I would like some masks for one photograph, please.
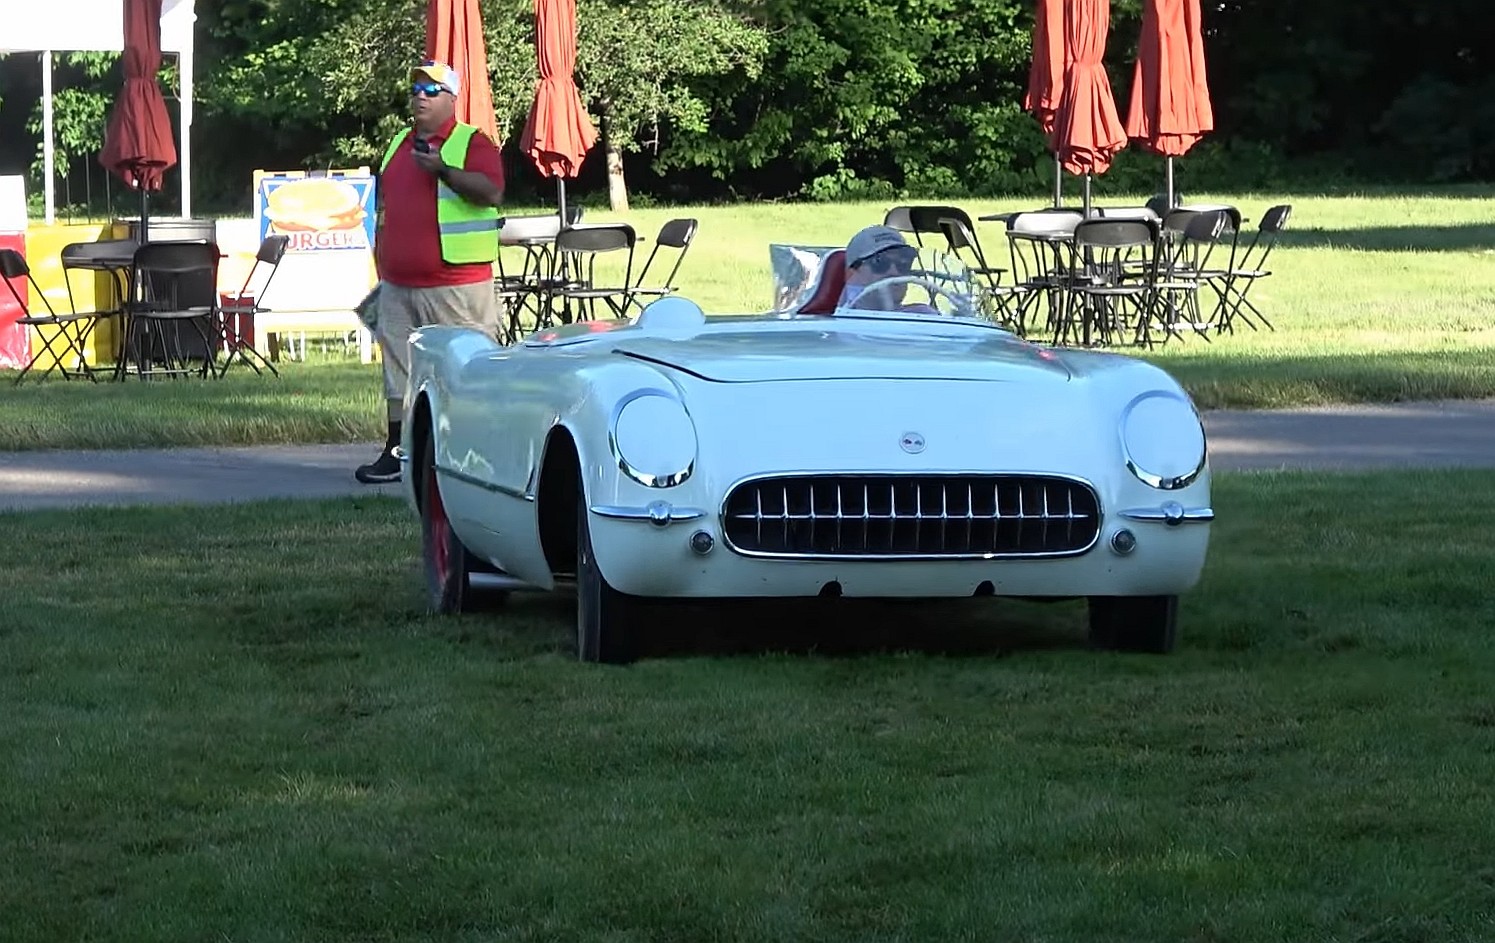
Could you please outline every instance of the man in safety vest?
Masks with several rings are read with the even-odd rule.
[[[394,482],[401,478],[401,464],[394,452],[399,442],[409,364],[409,336],[415,328],[435,324],[478,326],[495,335],[499,328],[499,311],[492,284],[492,265],[498,254],[499,207],[503,198],[504,175],[497,145],[473,126],[456,122],[455,111],[461,76],[444,63],[428,61],[410,70],[413,127],[399,132],[388,145],[380,165],[378,186],[383,209],[376,236],[375,258],[379,282],[374,314],[383,363],[384,390],[388,408],[388,438],[375,462],[358,467],[354,476],[363,483]]]

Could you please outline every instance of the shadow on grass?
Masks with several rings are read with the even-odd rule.
[[[1451,225],[1409,226],[1389,226],[1343,229],[1297,228],[1291,225],[1279,235],[1279,248],[1330,248],[1393,252],[1420,251],[1469,252],[1495,249],[1495,224],[1465,223]],[[1240,236],[1244,245],[1255,236],[1254,225],[1248,224]]]
[[[745,599],[649,602],[643,609],[645,628],[638,636],[638,656],[646,659],[777,654],[847,657],[895,653],[925,654],[952,657],[992,657],[1017,652],[1085,648],[1085,604],[1077,599],[1045,603],[986,598],[961,600],[810,599]],[[525,594],[510,600],[505,612],[529,618],[505,621],[510,625],[523,624],[520,648],[570,652],[575,615],[575,592],[569,586],[549,594]]]
[[[1436,400],[1480,399],[1495,396],[1495,357],[1488,348],[1473,347],[1438,351],[1403,351],[1285,356],[1230,350],[1228,336],[1210,347],[1189,339],[1189,345],[1174,343],[1155,351],[1127,351],[1165,369],[1183,384],[1201,409],[1240,408],[1270,408],[1347,403],[1385,403]]]

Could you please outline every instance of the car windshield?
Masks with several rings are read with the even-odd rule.
[[[955,256],[935,249],[910,246],[906,249],[886,250],[847,274],[846,283],[837,312],[849,314],[934,315],[962,317],[983,317],[980,293],[970,270]]]

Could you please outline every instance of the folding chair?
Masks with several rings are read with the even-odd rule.
[[[269,311],[263,302],[288,245],[289,237],[285,235],[270,235],[263,240],[256,254],[255,261],[240,289],[233,295],[220,295],[217,325],[225,356],[219,375],[223,376],[237,358],[260,375],[262,366],[278,377],[278,369],[255,348],[254,319],[256,314]],[[250,293],[250,286],[262,265],[269,267],[269,272],[255,291]]]
[[[630,225],[618,223],[581,226],[562,229],[556,237],[555,246],[556,257],[563,270],[571,272],[564,286],[553,293],[565,302],[576,300],[582,303],[577,319],[595,320],[595,302],[601,299],[617,317],[625,317],[633,291],[633,260],[637,237],[634,229]],[[610,286],[599,286],[596,277],[597,257],[624,252],[624,271],[621,279]]]
[[[1064,307],[1063,290],[1067,284],[1068,270],[1064,249],[1083,216],[1079,211],[1045,209],[1015,214],[1007,219],[1007,232],[1013,277],[1011,284],[1015,308],[1013,316],[1026,330],[1030,312],[1035,304],[1046,303],[1045,328],[1056,329],[1062,320]]]
[[[675,279],[697,231],[698,221],[693,218],[679,218],[669,220],[661,227],[648,256],[634,284],[629,301],[641,309],[648,303],[671,294],[678,290]],[[661,248],[675,251],[673,263],[662,283],[652,286],[644,285]]]
[[[1021,292],[1015,285],[1001,285],[1000,276],[1006,270],[990,266],[975,235],[966,223],[957,218],[942,218],[940,225],[951,254],[962,261],[969,271],[978,277],[983,299],[989,303],[989,316],[1021,336],[1024,332],[1024,323],[1012,306]]]
[[[1083,220],[1075,226],[1071,243],[1072,260],[1064,315],[1055,329],[1055,344],[1064,343],[1078,322],[1081,340],[1087,346],[1097,341],[1108,346],[1128,327],[1128,313],[1135,317],[1135,339],[1142,343],[1155,306],[1160,229],[1152,220]]]
[[[1288,203],[1270,207],[1263,216],[1251,243],[1232,260],[1228,274],[1219,282],[1220,298],[1216,321],[1218,330],[1233,330],[1234,318],[1239,315],[1248,326],[1258,329],[1253,317],[1270,330],[1276,329],[1262,312],[1246,296],[1255,282],[1272,274],[1265,264],[1280,234],[1286,227],[1293,207]]]
[[[23,313],[15,323],[36,329],[42,341],[42,348],[34,352],[15,380],[15,385],[19,385],[27,374],[44,360],[50,361],[39,376],[44,378],[55,370],[66,380],[71,380],[75,374],[68,371],[67,361],[73,359],[79,374],[93,381],[97,379],[87,363],[84,347],[88,333],[97,317],[94,313],[79,313],[59,314],[54,311],[31,272],[23,256],[14,249],[0,249],[0,276]],[[13,280],[23,280],[48,313],[34,315],[14,284]]]
[[[1162,320],[1166,335],[1179,336],[1178,326],[1188,327],[1208,341],[1210,322],[1202,316],[1198,300],[1200,289],[1221,272],[1210,268],[1210,257],[1222,243],[1222,238],[1230,223],[1231,211],[1224,210],[1180,210],[1170,212],[1163,222],[1161,252],[1157,273],[1157,299],[1156,312]]]
[[[131,271],[130,295],[124,306],[124,348],[117,373],[122,379],[132,359],[141,379],[159,374],[178,375],[196,373],[204,378],[215,375],[216,347],[213,325],[217,319],[216,277],[219,257],[217,245],[204,241],[146,243],[136,250]],[[189,366],[190,361],[201,358],[201,367]],[[185,334],[183,327],[189,325],[193,333]]]

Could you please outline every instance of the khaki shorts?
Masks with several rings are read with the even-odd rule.
[[[481,329],[491,337],[497,338],[499,329],[499,308],[491,281],[462,285],[414,288],[382,283],[377,300],[378,309],[375,335],[381,347],[385,395],[390,404],[390,419],[399,419],[409,379],[409,338],[414,329],[434,325],[468,326]]]

